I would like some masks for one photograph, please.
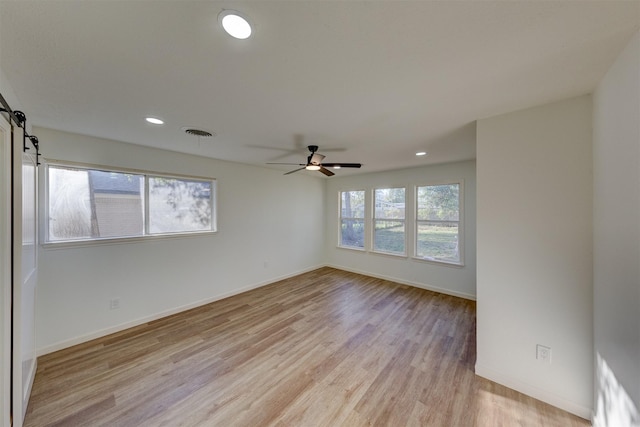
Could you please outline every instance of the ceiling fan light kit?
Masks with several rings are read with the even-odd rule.
[[[317,153],[318,146],[314,145],[310,145],[307,147],[311,154],[308,156],[306,164],[285,163],[266,163],[270,164],[295,165],[303,167],[284,173],[287,175],[303,170],[318,171],[327,176],[332,176],[336,174],[326,168],[342,169],[340,168],[359,168],[363,165],[359,163],[322,163],[322,161],[325,157],[324,155]]]

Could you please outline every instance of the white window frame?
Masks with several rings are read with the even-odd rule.
[[[371,190],[372,203],[371,218],[371,226],[370,230],[371,238],[371,247],[370,252],[380,254],[402,257],[407,257],[407,246],[408,242],[407,235],[407,195],[408,191],[406,186],[378,186]],[[402,222],[404,230],[404,250],[402,253],[379,250],[375,248],[375,240],[376,222],[379,221],[385,221]],[[383,190],[385,189],[404,189],[404,194],[405,198],[404,205],[404,219],[394,219],[376,218],[376,190]]]
[[[464,208],[464,179],[456,180],[433,182],[417,185],[414,187],[414,213],[415,217],[413,235],[414,238],[413,259],[430,263],[443,264],[449,266],[464,267]],[[422,257],[418,256],[418,232],[420,223],[431,223],[439,221],[427,220],[420,220],[418,214],[418,189],[422,187],[451,185],[455,184],[459,185],[458,202],[458,244],[459,262],[455,262],[434,258]],[[456,222],[454,221],[441,221],[444,222]]]
[[[346,249],[364,252],[367,250],[367,235],[366,231],[368,226],[367,223],[368,212],[367,205],[367,191],[364,189],[348,189],[338,191],[338,243],[337,247],[344,249]],[[343,245],[342,242],[342,221],[346,219],[349,220],[362,220],[363,226],[363,247]],[[362,218],[354,217],[342,217],[342,193],[362,192],[364,197],[363,216]]]
[[[44,186],[43,221],[41,241],[44,247],[62,247],[131,242],[169,238],[194,236],[211,235],[217,233],[217,179],[210,177],[206,177],[165,173],[146,170],[131,169],[100,165],[54,160],[45,160]],[[144,176],[144,234],[140,236],[126,236],[61,240],[49,240],[49,167],[77,169],[140,175]],[[149,233],[149,187],[148,183],[150,178],[159,178],[209,182],[211,186],[210,202],[212,207],[211,214],[211,230],[185,231],[177,232]]]

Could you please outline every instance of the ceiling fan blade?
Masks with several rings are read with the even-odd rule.
[[[284,151],[294,153],[292,154],[298,153],[299,150],[293,150],[285,148],[275,147],[270,146],[260,145],[247,144],[246,147],[253,148],[269,150]]]
[[[322,151],[325,152],[343,152],[348,150],[345,148],[322,148]]]
[[[351,168],[360,168],[362,165],[359,163],[323,163],[322,166],[327,167],[332,167]]]
[[[333,172],[323,167],[322,167],[318,170],[322,173],[327,176],[331,176],[336,175]]]
[[[295,163],[279,163],[269,162],[265,164],[280,165],[292,165],[305,166],[307,165]]]
[[[303,168],[300,168],[284,173],[284,175],[288,175],[294,173],[298,171],[306,169],[304,168],[306,167],[301,167]]]
[[[305,149],[306,148],[304,144],[304,135],[297,133],[293,135],[294,145],[296,150],[301,151]]]

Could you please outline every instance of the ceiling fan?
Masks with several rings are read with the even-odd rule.
[[[332,176],[336,174],[326,168],[339,169],[343,167],[348,168],[359,168],[363,165],[359,163],[322,163],[322,160],[327,156],[317,153],[318,146],[314,145],[310,145],[307,147],[311,154],[307,158],[307,164],[283,163],[266,163],[269,164],[294,165],[303,166],[303,167],[290,171],[284,174],[285,175],[291,174],[304,169],[313,171],[317,170],[327,176]]]

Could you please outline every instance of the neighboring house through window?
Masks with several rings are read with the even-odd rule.
[[[51,163],[47,168],[47,196],[46,200],[47,222],[46,243],[138,237],[155,235],[178,234],[215,231],[215,180],[158,175],[149,173],[121,171]]]

